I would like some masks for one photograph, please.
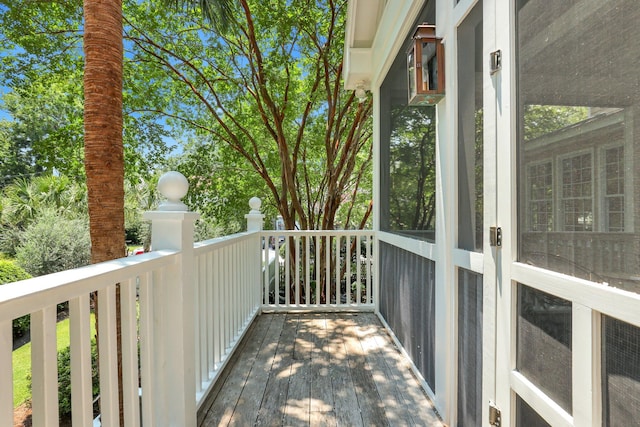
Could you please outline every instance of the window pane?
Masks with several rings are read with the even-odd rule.
[[[592,181],[591,164],[591,154],[582,154],[562,160],[562,192],[561,197],[563,217],[562,229],[565,231],[591,231],[593,224],[593,206],[591,186]]]
[[[468,250],[482,251],[483,229],[483,108],[482,71],[482,2],[480,1],[473,8],[458,29],[458,207],[458,247]]]
[[[517,354],[517,369],[533,383],[542,390],[568,412],[572,410],[572,380],[571,376],[572,366],[571,344],[572,330],[572,310],[570,302],[519,283],[518,288]]]
[[[640,423],[640,329],[629,324],[616,319],[604,316],[603,321],[602,367],[603,407],[603,426],[626,426],[639,424],[631,424],[631,419],[635,423]]]
[[[625,202],[624,179],[624,147],[620,146],[605,150],[605,166],[604,177],[606,186],[604,195],[605,199],[604,207],[605,211],[603,212],[605,223],[605,230],[612,232],[624,232],[624,206]]]
[[[530,165],[528,169],[527,179],[529,194],[528,200],[529,204],[529,229],[532,231],[551,231],[553,228],[553,219],[552,202],[553,198],[552,177],[552,171],[551,162],[548,161],[540,164]]]
[[[552,0],[517,0],[517,14],[518,160],[518,199],[519,261],[635,292],[640,292],[640,219],[636,214],[640,209],[640,121],[637,117],[640,103],[640,81],[637,77],[640,61],[636,34],[640,37],[640,4],[635,0],[609,0],[600,2]]]

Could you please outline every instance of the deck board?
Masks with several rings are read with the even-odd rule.
[[[284,323],[285,315],[275,315],[271,322],[267,331],[262,345],[251,367],[239,397],[228,425],[242,427],[252,425],[256,423],[266,388],[267,382],[270,377],[280,337]],[[246,367],[240,367],[236,370],[234,365],[231,376],[239,375],[242,376]],[[252,334],[250,339],[260,339]],[[223,386],[222,395],[227,391]]]
[[[239,351],[229,363],[203,411],[201,426],[411,426],[442,426],[430,402],[420,387],[406,360],[397,349],[375,315],[368,313],[294,313],[290,314],[266,314],[259,316],[241,344]]]
[[[345,327],[345,323],[350,321],[351,317],[345,317],[334,314],[330,314],[328,319],[329,341],[329,354],[331,355],[330,368],[330,375],[334,398],[334,408],[337,424],[340,426],[362,426],[362,418],[360,413],[358,401],[357,393],[350,369],[347,349],[344,340],[345,336],[344,331]]]

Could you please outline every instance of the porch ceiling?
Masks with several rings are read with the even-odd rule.
[[[372,47],[387,0],[350,0],[348,5],[346,25],[344,60],[344,76],[346,89],[355,89],[360,82],[364,82],[365,88],[369,89],[372,70]]]

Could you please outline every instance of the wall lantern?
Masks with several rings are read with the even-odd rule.
[[[444,48],[441,38],[436,37],[435,25],[421,24],[417,28],[413,36],[413,42],[407,53],[408,85],[409,105],[436,105],[445,95],[444,67]]]

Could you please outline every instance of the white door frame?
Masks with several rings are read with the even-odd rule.
[[[492,102],[495,115],[495,132],[496,150],[493,156],[496,162],[496,223],[502,230],[502,247],[496,251],[496,292],[495,343],[496,347],[495,360],[495,402],[501,412],[502,427],[514,425],[513,412],[515,405],[515,396],[511,393],[510,376],[516,364],[515,340],[516,324],[515,310],[516,296],[514,285],[511,279],[511,266],[517,255],[517,194],[516,155],[515,96],[514,25],[513,0],[492,0],[493,10],[487,13],[488,17],[494,16],[492,25],[487,25],[494,34],[494,45],[492,50],[501,50],[501,69],[490,77],[493,96]]]

